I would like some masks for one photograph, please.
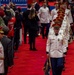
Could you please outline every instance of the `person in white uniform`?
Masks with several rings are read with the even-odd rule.
[[[51,19],[49,8],[47,7],[47,3],[45,2],[43,2],[43,6],[42,7],[41,6],[39,10],[38,17],[39,17],[42,28],[41,33],[42,31],[42,38],[48,37],[47,36],[49,31],[50,23],[50,17]],[[45,28],[46,26],[46,33],[44,33]]]
[[[54,4],[55,8],[54,9],[53,8],[51,12],[52,20],[56,18],[58,14],[57,13],[59,9],[59,2],[58,1]]]
[[[49,59],[50,58],[52,70],[52,74],[55,75],[61,75],[62,73],[63,68],[64,64],[64,62],[63,58],[65,55],[66,50],[64,37],[61,35],[59,35],[59,31],[60,27],[58,26],[54,26],[54,34],[52,35],[48,35],[48,37],[46,47],[47,58]]]

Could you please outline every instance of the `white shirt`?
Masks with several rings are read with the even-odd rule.
[[[65,9],[65,15],[67,15],[69,23],[73,23],[73,19],[71,13],[72,12],[68,9]]]
[[[58,14],[57,13],[58,11],[55,7],[51,12],[52,20],[56,18]]]
[[[50,16],[49,9],[50,8],[46,7],[47,8],[41,7],[39,10],[38,16],[40,20],[41,23],[49,23],[50,21]]]
[[[49,52],[50,56],[50,57],[55,58],[63,57],[63,53],[66,52],[66,48],[64,44],[64,39],[62,35],[55,36],[54,33],[53,35],[49,35],[48,39],[47,40],[46,48],[46,52]]]

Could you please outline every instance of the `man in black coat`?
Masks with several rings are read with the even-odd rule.
[[[34,7],[36,11],[37,13],[40,7],[37,1],[35,0],[33,0]]]
[[[4,75],[7,75],[8,69],[8,67],[13,65],[13,56],[12,47],[12,43],[10,39],[4,34],[7,33],[3,31],[3,30],[2,28],[3,33],[2,34],[0,30],[0,40],[3,46],[4,50],[4,68],[5,70]]]
[[[15,17],[16,21],[14,25],[14,41],[15,51],[17,51],[19,47],[20,42],[21,44],[20,37],[20,29],[22,29],[22,21],[23,17],[22,19],[21,9],[19,7],[15,13]]]
[[[27,10],[23,12],[23,18],[24,30],[24,43],[27,43],[26,39],[27,35],[28,32],[29,34],[29,20],[28,16],[30,12],[31,5],[28,5],[27,8]]]

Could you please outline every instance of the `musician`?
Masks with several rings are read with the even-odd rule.
[[[66,55],[64,53],[66,52],[65,43],[64,37],[61,35],[59,35],[59,32],[60,26],[54,26],[53,30],[54,28],[54,34],[52,35],[48,35],[48,37],[46,47],[47,58],[50,58],[51,60],[52,71],[53,75],[61,75],[62,74],[63,64],[63,57]]]

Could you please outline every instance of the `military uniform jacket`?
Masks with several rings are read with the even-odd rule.
[[[0,73],[4,73],[4,59],[3,61],[4,57],[4,50],[2,45],[0,41]]]
[[[51,12],[52,20],[56,18],[58,14],[57,15],[58,9],[54,8]]]
[[[63,57],[63,53],[66,52],[66,48],[64,44],[64,39],[62,35],[55,36],[54,33],[53,35],[49,35],[47,41],[46,48],[46,52],[49,52],[50,57],[55,58]]]

